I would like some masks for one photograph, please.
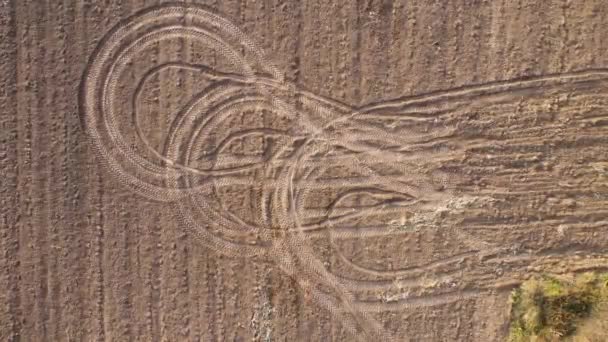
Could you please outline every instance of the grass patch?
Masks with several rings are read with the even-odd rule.
[[[585,342],[608,341],[608,273],[586,273],[571,278],[546,276],[540,276],[526,282],[518,289],[514,290],[511,297],[512,309],[509,342],[543,342],[562,341]]]

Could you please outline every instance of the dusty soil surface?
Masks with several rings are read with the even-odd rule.
[[[608,269],[608,38],[608,4],[604,1],[307,1],[245,0],[171,2],[145,0],[0,1],[0,211],[0,341],[355,341],[501,341],[506,335],[509,291],[532,273]]]

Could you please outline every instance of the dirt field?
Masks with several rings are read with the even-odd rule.
[[[168,2],[145,0],[1,0],[0,5],[0,341],[502,341],[507,333],[510,290],[534,272],[564,273],[608,268],[608,97],[608,3],[602,0],[313,1],[245,0]]]

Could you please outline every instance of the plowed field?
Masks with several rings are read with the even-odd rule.
[[[535,273],[569,273],[608,268],[608,96],[608,3],[602,0],[568,1],[422,1],[363,0],[351,1],[242,0],[169,2],[154,0],[2,0],[0,8],[0,341],[503,341],[508,331],[509,291]]]

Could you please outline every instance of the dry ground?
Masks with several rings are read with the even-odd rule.
[[[164,2],[156,0],[1,0],[0,5],[0,211],[0,340],[5,341],[187,341],[349,341],[353,340],[438,341],[500,341],[507,335],[508,292],[532,272],[567,272],[608,268],[608,69],[608,3],[602,0],[309,1],[248,0]]]

